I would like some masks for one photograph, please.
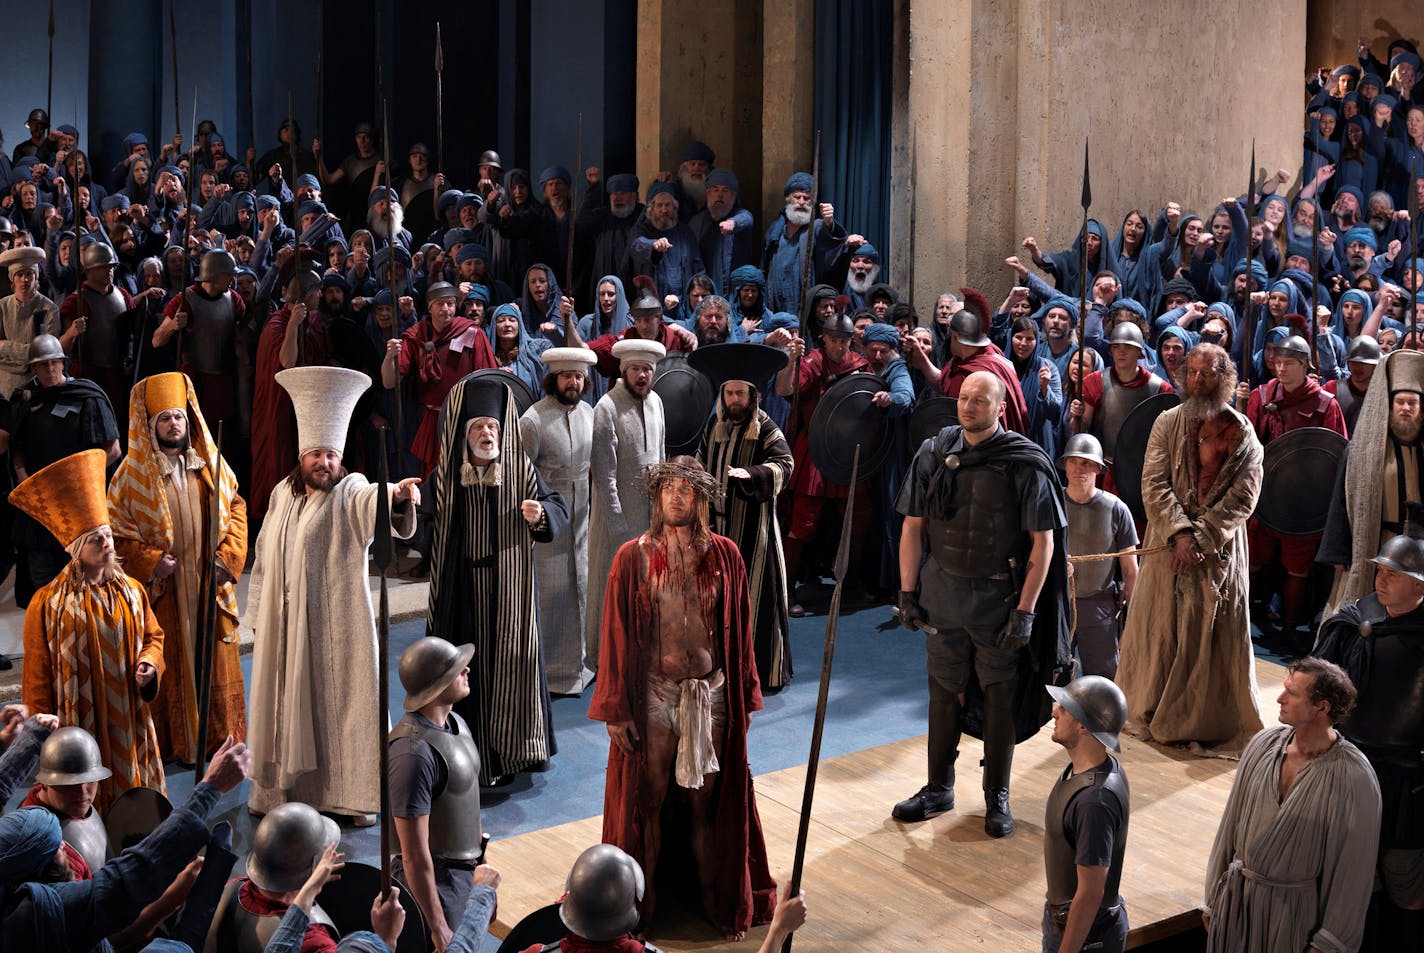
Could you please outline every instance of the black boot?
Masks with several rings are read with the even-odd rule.
[[[984,762],[983,784],[986,804],[985,831],[991,837],[1003,837],[1012,833],[1014,826],[1008,802],[1015,737],[1012,706],[1015,684],[1010,680],[985,687]]]
[[[954,809],[954,767],[960,735],[960,708],[957,695],[938,684],[934,677],[929,677],[929,731],[927,749],[929,782],[914,795],[896,804],[892,810],[892,818],[908,822],[918,822]]]

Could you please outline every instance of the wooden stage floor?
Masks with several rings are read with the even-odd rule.
[[[803,882],[807,894],[808,924],[795,935],[797,953],[909,949],[1039,951],[1044,884],[1042,853],[1045,799],[1067,760],[1046,728],[1016,749],[1012,805],[1017,829],[1011,837],[996,841],[984,835],[979,742],[966,738],[958,760],[957,811],[914,826],[892,820],[889,807],[923,784],[925,740],[922,736],[821,762]],[[1122,887],[1133,930],[1128,948],[1174,933],[1197,920],[1207,856],[1237,763],[1197,756],[1124,737],[1122,756],[1132,787],[1132,821]],[[493,932],[501,936],[527,913],[554,901],[577,854],[600,839],[600,819],[595,817],[498,841],[491,855],[509,858]],[[793,857],[805,774],[804,765],[756,777],[756,794],[774,876],[782,883]],[[705,921],[660,914],[647,937],[665,950],[756,950],[766,930],[758,927],[741,943],[723,943]],[[1257,660],[1261,707],[1265,724],[1275,724],[1284,668]]]

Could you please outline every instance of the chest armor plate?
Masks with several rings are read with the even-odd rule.
[[[1122,811],[1121,822],[1114,838],[1114,851],[1105,887],[1101,907],[1106,908],[1119,904],[1119,890],[1129,824],[1130,800],[1126,776],[1117,760],[1109,755],[1108,761],[1094,771],[1069,777],[1065,774],[1053,788],[1046,806],[1044,844],[1048,902],[1053,906],[1070,902],[1076,893],[1077,879],[1075,848],[1067,841],[1063,827],[1064,815],[1074,796],[1091,787],[1106,787],[1117,799]]]
[[[239,901],[239,891],[246,881],[239,879],[227,884],[216,909],[203,953],[264,953],[267,945],[280,926],[282,915],[260,915],[249,912]],[[333,936],[339,936],[332,921],[319,904],[313,903],[309,920],[312,925],[323,925],[329,928]]]
[[[1026,539],[1021,531],[1020,504],[1016,497],[1011,468],[1003,464],[987,463],[971,467],[953,467],[953,506],[948,518],[927,520],[931,554],[941,569],[952,575],[973,578],[986,578],[1008,573],[1011,559],[1022,560]],[[950,453],[951,462],[959,459]]]
[[[128,343],[124,325],[120,318],[125,311],[123,298],[115,287],[107,293],[101,293],[84,286],[81,292],[82,312],[86,320],[86,329],[83,335],[83,362],[91,367],[120,368],[128,354]]]
[[[456,729],[452,732],[433,730],[418,722],[402,720],[391,733],[390,738],[407,737],[428,743],[446,768],[447,779],[444,788],[433,797],[429,819],[429,845],[432,857],[470,862],[480,857],[482,832],[478,778],[481,764],[480,756],[468,726],[460,716],[452,712],[449,719]]]
[[[107,830],[97,810],[91,810],[87,818],[81,820],[70,818],[61,820],[62,839],[83,857],[93,873],[97,873],[109,858],[109,839]]]
[[[184,307],[191,315],[183,346],[185,359],[195,371],[207,374],[220,374],[232,369],[234,358],[235,317],[230,299],[230,292],[213,301],[190,290],[184,292]]]
[[[1140,387],[1125,387],[1116,382],[1110,367],[1103,372],[1103,397],[1100,412],[1094,422],[1093,430],[1099,438],[1105,456],[1110,462],[1114,455],[1117,436],[1128,415],[1141,403],[1158,393],[1162,382],[1156,374],[1151,375],[1147,383]]]

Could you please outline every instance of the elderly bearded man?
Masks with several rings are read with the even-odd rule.
[[[654,503],[649,530],[620,547],[610,575],[604,611],[599,675],[589,717],[605,722],[611,739],[605,791],[602,840],[628,852],[651,875],[640,909],[644,925],[652,919],[655,903],[652,887],[663,845],[660,817],[673,780],[683,790],[690,829],[691,846],[668,844],[668,853],[697,868],[704,912],[727,939],[741,940],[751,926],[769,921],[775,904],[775,883],[770,877],[747,757],[746,736],[751,713],[763,707],[753,654],[746,571],[735,543],[709,530],[708,505],[719,492],[717,482],[691,457],[678,457],[645,470],[646,491]]]
[[[481,756],[481,783],[490,786],[519,771],[542,770],[556,751],[536,606],[534,543],[555,540],[568,526],[568,510],[562,498],[547,485],[523,451],[516,405],[510,390],[499,378],[473,377],[453,386],[442,411],[439,467],[433,476],[436,517],[432,554],[427,636],[459,632],[475,644],[470,696],[455,704],[455,711],[469,723]],[[566,607],[545,606],[552,612],[566,611]]]
[[[353,704],[377,697],[376,632],[367,579],[367,554],[376,530],[377,486],[341,466],[351,412],[371,381],[365,374],[342,367],[306,367],[283,370],[275,379],[290,395],[297,419],[299,456],[291,475],[275,489],[257,543],[245,621],[255,630],[249,732],[254,761],[248,811],[262,815],[285,801],[300,801],[366,826],[375,823],[380,781],[372,742],[380,728],[375,704]],[[414,529],[414,506],[419,504],[418,478],[390,486],[392,536],[408,540]]]
[[[1249,420],[1229,406],[1236,386],[1235,369],[1223,348],[1203,343],[1189,354],[1181,387],[1186,400],[1159,416],[1150,436],[1143,469],[1142,494],[1148,520],[1143,561],[1121,642],[1121,657],[1116,679],[1129,700],[1128,731],[1161,743],[1196,742],[1226,753],[1238,752],[1262,726],[1249,630],[1247,519],[1254,510],[1261,487],[1263,451]]]

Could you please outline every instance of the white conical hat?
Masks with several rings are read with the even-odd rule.
[[[371,380],[366,374],[347,368],[323,366],[288,368],[277,373],[274,378],[289,394],[297,420],[299,457],[311,450],[324,448],[344,452],[349,421],[359,398],[371,385]]]

